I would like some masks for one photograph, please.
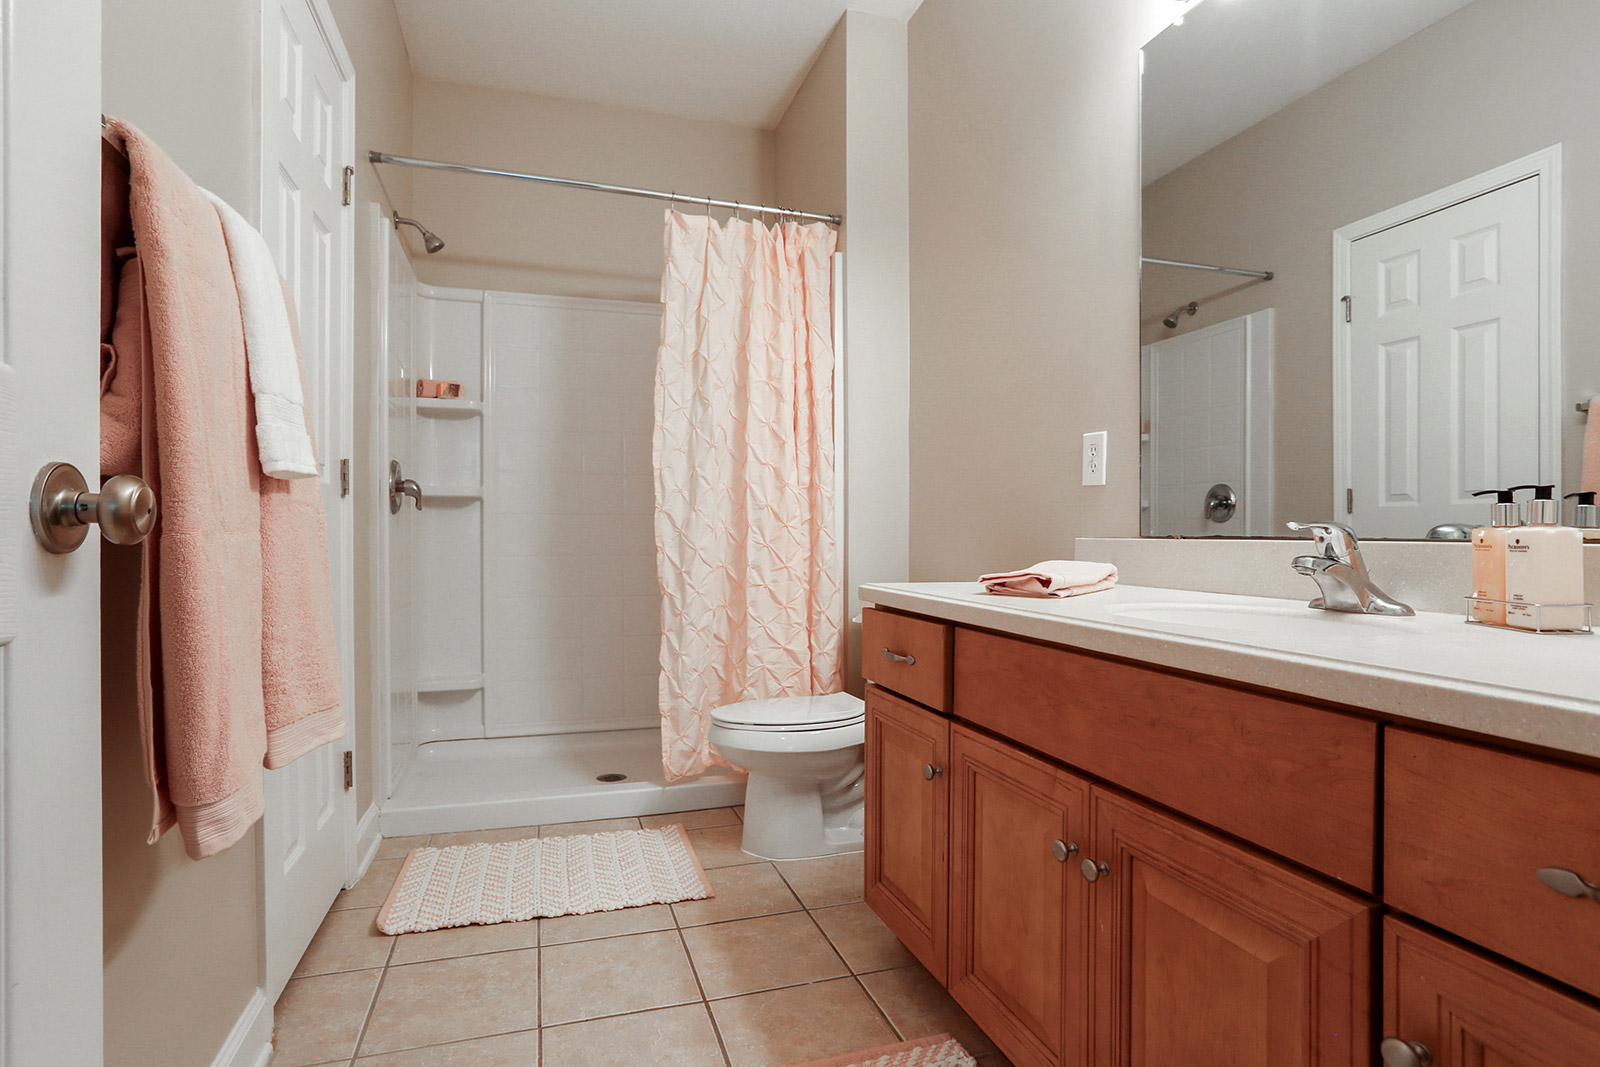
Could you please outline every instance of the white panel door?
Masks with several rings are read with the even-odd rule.
[[[1472,491],[1540,481],[1540,310],[1539,179],[1530,178],[1353,242],[1348,363],[1351,523],[1365,537],[1422,538],[1435,523],[1479,524],[1488,512]]]
[[[35,473],[49,461],[72,462],[92,486],[98,486],[98,291],[100,4],[94,0],[8,4],[0,14],[0,245],[4,255],[0,293],[0,596],[0,963],[0,1065],[99,1065],[103,1039],[99,605],[99,537],[93,534],[71,555],[49,555],[35,543],[29,527],[28,495]]]
[[[395,792],[418,745],[414,574],[416,511],[409,498],[401,498],[401,508],[392,511],[387,490],[392,462],[399,462],[404,472],[415,472],[414,452],[416,407],[414,383],[418,376],[413,328],[418,282],[400,239],[377,205],[372,204],[378,304],[378,355],[373,390],[379,438],[374,454],[378,465],[369,480],[375,494],[373,511],[379,522],[372,639],[376,657],[375,686],[382,713],[380,727],[383,775],[377,799],[381,803]]]
[[[323,0],[269,0],[263,6],[262,229],[293,292],[300,317],[310,409],[315,429],[327,526],[348,731],[353,703],[353,507],[342,483],[342,459],[351,453],[353,234],[352,210],[343,204],[345,169],[353,160],[353,68]],[[344,754],[351,740],[325,745],[285,768],[266,772],[267,801],[262,835],[267,995],[277,997],[352,867],[353,806],[345,795]]]

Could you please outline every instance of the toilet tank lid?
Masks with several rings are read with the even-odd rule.
[[[750,700],[714,708],[712,715],[714,721],[735,726],[784,727],[822,726],[849,723],[864,717],[864,701],[846,692],[820,696],[790,697]]]

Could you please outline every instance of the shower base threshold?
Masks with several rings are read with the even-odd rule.
[[[422,744],[394,795],[382,806],[379,823],[382,836],[395,837],[668,813],[743,804],[745,776],[717,767],[697,778],[667,785],[661,764],[659,729],[642,729],[442,741]],[[601,782],[600,775],[625,774],[622,781]]]

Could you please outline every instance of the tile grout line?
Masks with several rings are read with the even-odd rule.
[[[705,1011],[724,1062],[725,1067],[731,1067],[731,1057],[701,980],[698,974],[698,970],[684,934],[684,928],[673,905],[667,905],[684,953],[701,998],[701,1004]],[[709,889],[710,873],[708,869],[705,873]]]

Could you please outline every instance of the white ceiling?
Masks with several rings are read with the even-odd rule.
[[[907,20],[922,0],[394,0],[414,69],[424,77],[464,84],[581,100],[764,128],[777,124],[832,30],[847,8]]]
[[[1143,180],[1146,185],[1252,126],[1316,88],[1363,63],[1471,2],[1467,0],[1206,0],[1145,46],[1143,89]]]

